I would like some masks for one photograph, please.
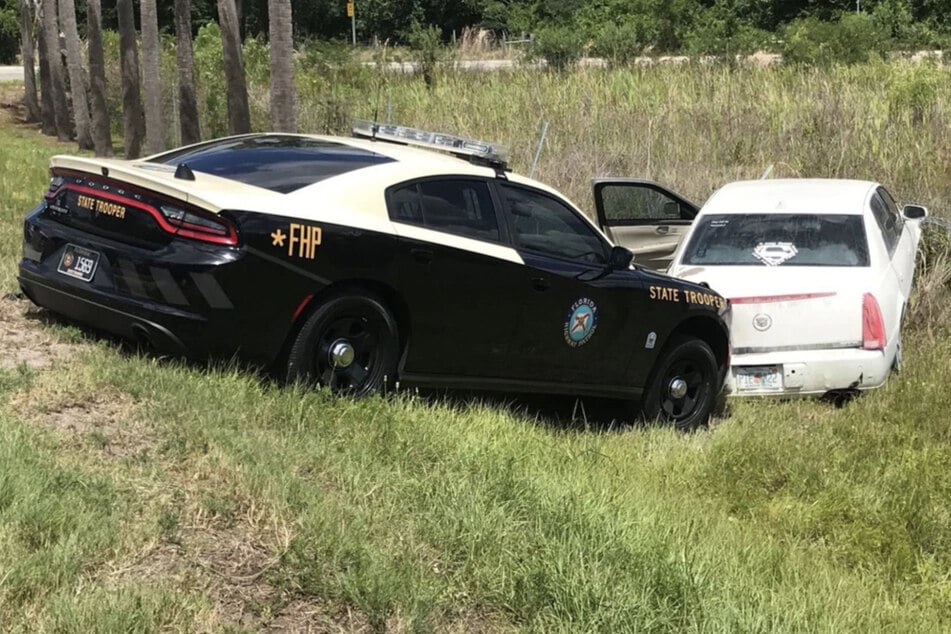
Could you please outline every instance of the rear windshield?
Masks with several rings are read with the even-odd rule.
[[[220,140],[166,153],[153,158],[152,162],[173,165],[185,163],[194,171],[207,173],[283,193],[288,193],[328,178],[361,168],[391,161],[389,157],[347,145],[313,138],[287,135],[260,135]]]
[[[756,214],[742,215],[724,214],[703,216],[694,231],[681,259],[684,264],[707,265],[812,266],[860,267],[870,265],[863,219],[861,215],[779,214]]]

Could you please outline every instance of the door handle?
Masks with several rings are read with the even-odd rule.
[[[419,263],[424,264],[428,264],[432,262],[434,256],[432,251],[428,249],[420,248],[413,248],[410,252],[414,260]]]
[[[547,290],[550,286],[549,282],[546,278],[540,277],[534,277],[531,281],[533,289],[537,291],[543,291]]]
[[[660,235],[667,235],[670,231],[670,227],[666,225],[663,225],[656,227],[655,232]]]

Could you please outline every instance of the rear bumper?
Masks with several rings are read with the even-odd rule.
[[[889,375],[895,355],[894,345],[883,351],[862,350],[857,348],[759,353],[736,355],[732,358],[732,364],[726,380],[729,393],[733,396],[770,396],[821,395],[831,391],[872,389],[881,386]],[[743,389],[738,384],[737,375],[745,369],[777,367],[782,376],[782,388]]]

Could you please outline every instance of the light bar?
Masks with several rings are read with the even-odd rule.
[[[445,151],[461,157],[468,157],[505,168],[507,161],[507,148],[493,143],[458,136],[397,125],[376,123],[364,120],[356,120],[352,129],[353,136],[395,142],[430,149]]]

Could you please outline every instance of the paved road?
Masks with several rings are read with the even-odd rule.
[[[0,81],[21,80],[23,79],[23,68],[20,66],[0,66]]]

